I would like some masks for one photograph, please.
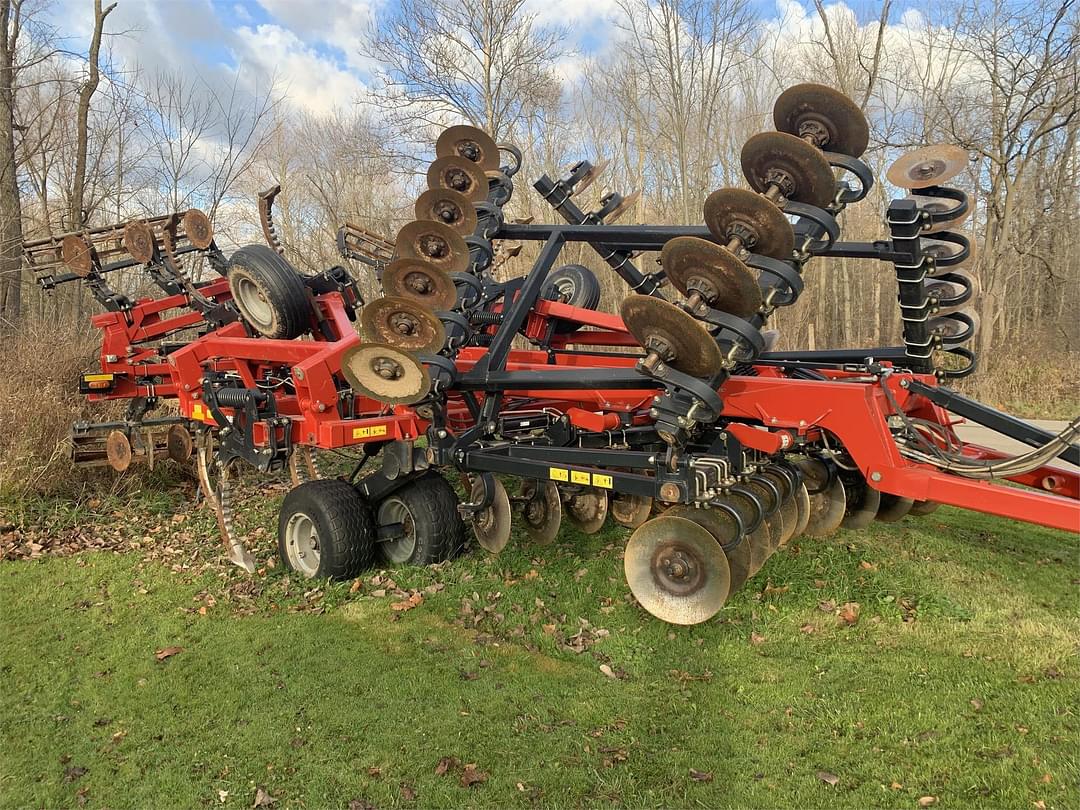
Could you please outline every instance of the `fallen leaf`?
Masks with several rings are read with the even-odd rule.
[[[865,560],[860,562],[860,567],[864,570],[870,571],[874,571],[878,570],[878,566]]]
[[[435,775],[441,776],[445,774],[449,771],[457,768],[460,764],[459,760],[455,757],[442,757],[439,761],[435,770]]]
[[[816,775],[818,779],[832,786],[834,786],[838,784],[840,780],[838,776],[830,772],[824,771],[817,771]]]
[[[822,612],[827,613],[831,613],[835,610],[836,606],[834,602],[830,600],[820,601],[818,604],[818,609]]]
[[[811,624],[805,624],[799,628],[802,633],[807,634],[812,634],[816,632],[816,627]]]
[[[762,635],[755,632],[752,632],[750,636],[750,643],[754,646],[759,646],[765,642],[765,637]]]
[[[71,766],[66,768],[64,774],[64,778],[66,782],[74,782],[86,774],[89,769],[81,766]]]
[[[609,678],[617,678],[617,677],[613,670],[609,665],[605,664],[601,664],[599,667],[600,672]]]
[[[481,784],[487,781],[488,777],[487,773],[477,769],[476,763],[464,765],[464,770],[460,779],[460,783],[465,787],[471,787],[477,784]]]
[[[372,766],[368,768],[368,774],[370,778],[380,778],[382,772],[380,767],[376,766]]]
[[[351,799],[348,805],[348,810],[376,810],[374,805],[363,799]]]
[[[969,701],[975,711],[979,711],[983,708],[984,704],[982,700],[976,698]]]
[[[861,608],[860,604],[856,602],[848,602],[841,606],[838,615],[840,621],[848,625],[853,625],[858,621]]]
[[[219,802],[224,804],[229,796],[229,792],[225,790],[218,790],[218,794]]]
[[[415,788],[405,783],[401,783],[401,796],[404,801],[409,802],[415,801],[417,794]]]
[[[349,590],[350,593],[355,593],[361,589],[362,585],[362,580],[358,578],[359,579],[354,580]]]
[[[1041,777],[1039,781],[1044,784],[1048,784],[1052,782],[1052,777],[1050,773],[1044,773],[1042,777]]]
[[[701,771],[691,768],[689,772],[692,780],[700,782],[711,782],[713,779],[713,773]]]
[[[158,661],[162,661],[182,652],[184,648],[177,646],[171,646],[155,651],[155,657]]]
[[[1038,801],[1033,801],[1033,806],[1038,810],[1046,810],[1046,806],[1045,801],[1041,800],[1036,800]]]
[[[398,602],[392,603],[390,607],[392,611],[403,612],[413,609],[423,603],[424,599],[423,595],[418,592],[414,592],[406,599]]]
[[[924,808],[929,807],[937,803],[937,797],[928,795],[928,796],[919,797],[918,802],[919,807]]]
[[[77,805],[81,807],[85,806],[88,800],[89,788],[85,786],[80,788],[76,792]]]
[[[903,788],[903,784],[898,782],[894,781],[890,784],[890,788],[895,791],[895,790],[899,790]]]
[[[276,803],[279,799],[269,794],[263,787],[257,787],[253,804],[253,808],[268,807]]]

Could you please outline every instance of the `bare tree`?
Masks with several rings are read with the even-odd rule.
[[[20,194],[18,186],[15,129],[16,52],[20,36],[22,4],[21,0],[0,0],[0,331],[17,325],[21,314],[21,271],[22,215]]]
[[[100,81],[99,59],[101,42],[105,19],[116,6],[116,2],[103,9],[101,0],[94,0],[94,27],[88,54],[88,77],[79,89],[77,111],[76,136],[77,140],[76,157],[69,216],[67,228],[78,228],[88,220],[90,212],[84,206],[87,155],[89,134],[88,121],[91,101]]]
[[[381,105],[410,127],[417,123],[445,125],[449,119],[460,117],[488,132],[498,140],[509,136],[534,107],[543,106],[562,91],[553,68],[562,54],[563,31],[543,29],[526,9],[526,0],[479,0],[466,4],[455,0],[404,0],[376,24],[368,54],[384,64],[383,83],[379,96]]]

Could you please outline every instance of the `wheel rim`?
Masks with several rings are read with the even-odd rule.
[[[268,327],[272,324],[273,316],[273,311],[264,293],[257,284],[248,278],[241,276],[236,280],[236,296],[247,317],[257,326],[263,328]]]
[[[380,550],[387,559],[394,563],[401,563],[409,561],[412,557],[416,547],[415,523],[409,509],[400,499],[392,497],[383,501],[378,510],[378,523],[382,526],[386,526],[401,523],[404,529],[402,536],[380,542]]]
[[[315,576],[320,564],[320,548],[318,532],[314,522],[306,513],[298,512],[291,517],[286,527],[286,549],[289,563],[291,567],[309,577]]]

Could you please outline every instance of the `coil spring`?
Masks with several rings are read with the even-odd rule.
[[[483,311],[469,312],[469,320],[472,325],[496,325],[503,323],[503,313],[499,312]]]

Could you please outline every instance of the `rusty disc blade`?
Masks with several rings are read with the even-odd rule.
[[[686,236],[674,238],[665,243],[661,253],[661,262],[667,277],[675,288],[685,295],[697,292],[715,309],[744,318],[751,317],[760,307],[762,302],[761,291],[754,276],[741,259],[725,247],[699,238]]]
[[[137,261],[144,264],[153,260],[156,242],[151,226],[146,221],[136,220],[126,224],[121,242],[125,250]]]
[[[470,266],[470,255],[468,247],[461,235],[451,227],[443,223],[429,220],[417,220],[409,223],[400,229],[396,237],[394,259],[416,259],[428,262],[446,273],[465,272]]]
[[[774,124],[777,130],[799,137],[812,137],[816,146],[820,149],[843,154],[858,158],[866,151],[869,138],[869,126],[864,113],[848,96],[830,87],[812,83],[804,83],[787,88],[777,99],[774,105]]]
[[[620,314],[626,327],[646,350],[657,351],[662,360],[678,370],[696,377],[707,377],[716,373],[722,366],[723,356],[715,340],[702,323],[675,305],[654,297],[634,294],[626,298],[620,306]]]
[[[354,390],[363,395],[387,405],[412,404],[427,396],[431,383],[427,369],[413,356],[395,347],[386,344],[369,342],[351,347],[342,355],[342,372]]]
[[[730,581],[729,593],[733,592],[743,585],[751,574],[752,556],[751,544],[748,536],[729,548],[723,548],[735,542],[738,538],[738,527],[732,516],[723,510],[712,508],[700,508],[680,504],[671,508],[666,514],[673,517],[681,517],[692,521],[706,529],[720,546],[728,561]]]
[[[761,520],[756,528],[747,534],[744,540],[748,542],[750,553],[750,563],[748,575],[751,577],[759,571],[770,555],[774,544],[765,521]],[[738,512],[744,527],[751,526],[757,513],[757,508],[747,496],[740,492],[732,491],[724,494],[722,498]]]
[[[811,504],[809,494],[804,483],[800,481],[795,492],[795,498],[798,514],[795,531],[793,536],[797,537],[802,535],[806,530],[810,517]]]
[[[872,488],[861,477],[847,476],[844,481],[846,500],[846,510],[841,526],[850,530],[857,530],[864,529],[872,523],[880,506],[881,494],[878,490]]]
[[[213,241],[214,234],[213,227],[207,215],[199,209],[192,208],[184,214],[182,221],[187,238],[196,249],[204,250],[209,248]]]
[[[909,513],[914,503],[913,499],[901,497],[887,493],[881,493],[880,503],[875,519],[882,522],[891,523],[899,521]]]
[[[798,506],[795,502],[795,494],[792,490],[788,497],[780,497],[779,510],[783,520],[784,532],[779,540],[778,547],[786,546],[794,535],[799,522]],[[782,474],[776,472],[766,467],[760,474],[772,481],[780,488],[782,493],[790,487],[789,483],[782,478]]]
[[[179,463],[185,463],[191,458],[194,445],[192,434],[185,426],[177,424],[170,427],[166,437],[167,454],[170,459]]]
[[[585,534],[593,534],[600,530],[606,521],[609,509],[609,503],[607,493],[600,490],[588,489],[574,493],[569,493],[565,503],[565,514],[578,529]]]
[[[722,609],[730,590],[730,571],[727,559],[711,533],[700,525],[685,518],[665,515],[647,522],[637,529],[628,542],[624,556],[624,572],[631,591],[643,608],[655,617],[672,624],[691,625],[706,621]]]
[[[446,224],[463,236],[472,235],[476,229],[478,221],[475,206],[467,197],[453,190],[440,188],[425,190],[416,201],[414,212],[417,220],[430,220]]]
[[[360,332],[365,341],[384,343],[408,351],[423,354],[437,353],[445,346],[446,334],[442,322],[418,302],[412,299],[398,296],[387,296],[373,301],[364,306],[360,318]]]
[[[940,506],[940,502],[928,501],[915,501],[908,514],[915,516],[926,516],[936,511]]]
[[[965,342],[979,332],[981,320],[977,311],[972,306],[964,306],[950,308],[940,311],[927,322],[927,327],[930,332],[941,337],[946,347]],[[964,321],[956,318],[958,314],[971,320],[970,325]]]
[[[604,217],[604,224],[613,224],[623,217],[626,212],[636,205],[641,196],[641,191],[634,191],[623,198],[621,202]]]
[[[916,189],[939,185],[950,180],[962,172],[968,166],[968,153],[960,147],[949,144],[941,144],[928,146],[906,153],[893,162],[886,172],[886,179],[895,186],[908,189]]]
[[[491,505],[473,515],[472,529],[479,545],[490,553],[497,554],[506,546],[510,538],[512,522],[511,510],[508,496],[504,487],[498,479],[494,479],[494,488]],[[483,485],[479,476],[473,483],[470,500],[474,502],[480,499],[483,493]]]
[[[744,145],[741,155],[741,164],[744,175],[753,189],[764,194],[774,183],[785,198],[819,207],[826,207],[831,203],[837,192],[836,183],[831,167],[821,151],[798,137],[783,132],[763,132],[752,136]]]
[[[626,528],[635,529],[649,519],[652,511],[653,499],[645,496],[622,493],[616,493],[610,497],[610,513],[615,523]]]
[[[522,509],[522,517],[526,531],[532,541],[540,545],[548,545],[555,541],[561,527],[562,511],[562,500],[557,487],[552,481],[537,481],[533,479],[526,479],[523,483],[521,493],[526,499]]]
[[[764,523],[768,529],[771,542],[769,550],[769,555],[775,552],[787,538],[787,529],[779,501],[773,490],[760,481],[752,478],[742,484],[756,496],[763,505],[765,509]]]
[[[436,159],[430,166],[427,173],[428,189],[446,188],[460,193],[474,203],[485,200],[488,194],[488,182],[483,170],[475,163],[459,156],[449,156]]]
[[[110,467],[120,473],[125,472],[131,465],[133,458],[132,446],[127,435],[120,430],[112,430],[106,438],[106,456]]]
[[[946,303],[951,300],[955,300],[966,294],[967,290],[972,290],[968,303],[981,293],[981,283],[978,276],[964,269],[957,270],[950,267],[945,269],[950,277],[959,277],[965,279],[969,286],[965,287],[963,282],[943,277],[926,277],[923,282],[923,287],[927,295],[935,296],[942,304],[937,312],[947,312],[953,305]]]
[[[448,128],[441,133],[436,142],[436,157],[441,158],[451,156],[463,158],[480,166],[483,171],[493,171],[501,168],[498,148],[492,137],[482,130],[470,125],[456,125]]]
[[[448,311],[455,305],[457,300],[457,291],[452,278],[444,271],[429,262],[418,259],[399,259],[390,263],[383,272],[381,281],[385,294],[412,299],[432,311]]]
[[[810,517],[804,533],[811,537],[822,538],[830,536],[838,530],[844,518],[847,501],[844,486],[839,478],[834,478],[830,485],[828,478],[828,470],[823,463],[816,459],[808,459],[796,462],[803,474],[810,500]]]
[[[791,224],[777,206],[759,194],[746,189],[734,188],[721,188],[711,193],[704,203],[704,220],[710,231],[722,244],[726,244],[733,238],[740,238],[744,248],[750,252],[782,260],[790,259],[794,248],[794,234]]]
[[[960,208],[962,204],[952,199],[912,194],[905,199],[915,202],[919,208],[935,216],[945,214]],[[923,233],[929,234],[954,230],[965,222],[970,216],[973,211],[972,205],[966,205],[963,213],[947,219],[938,221],[923,229]]]
[[[77,234],[67,234],[61,241],[61,256],[66,266],[77,275],[84,278],[90,274],[94,265],[93,248],[89,241]]]

